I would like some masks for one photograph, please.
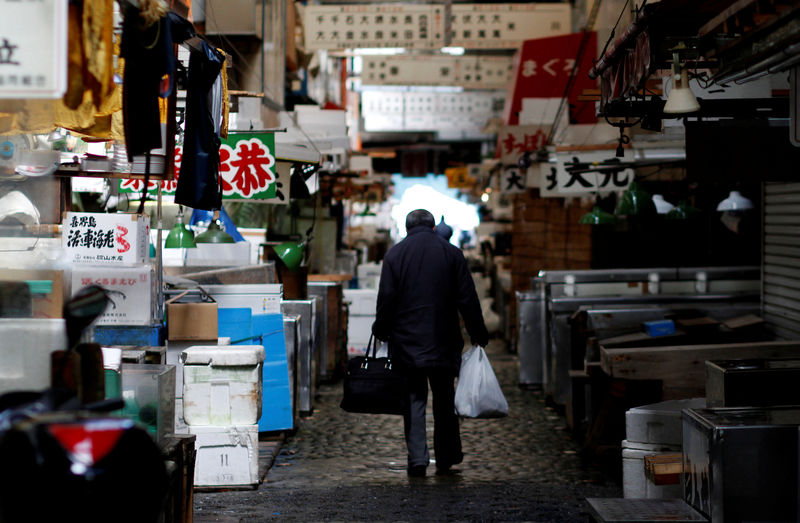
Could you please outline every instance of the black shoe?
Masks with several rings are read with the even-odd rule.
[[[455,471],[451,470],[451,465],[437,465],[436,468],[436,475],[450,475]]]
[[[408,476],[413,477],[426,477],[426,468],[428,467],[421,465],[416,466],[412,466],[408,467],[407,472],[408,472]]]

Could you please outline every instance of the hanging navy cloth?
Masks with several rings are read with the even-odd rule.
[[[219,180],[219,149],[222,142],[215,131],[214,118],[212,112],[212,89],[224,63],[225,56],[202,40],[198,50],[193,49],[190,57],[187,84],[186,110],[183,155],[174,202],[196,209],[211,210],[220,209],[222,204]]]
[[[138,9],[124,2],[126,6],[124,14],[121,55],[125,60],[123,87],[123,108],[125,137],[128,160],[132,162],[134,155],[140,155],[162,146],[158,97],[167,98],[171,93],[177,61],[173,44],[181,42],[194,35],[192,23],[172,12],[149,27],[144,27]],[[167,74],[170,83],[162,87],[162,79]]]

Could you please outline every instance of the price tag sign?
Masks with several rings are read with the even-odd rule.
[[[0,0],[0,83],[0,98],[60,98],[66,90],[67,80],[67,15],[68,3],[64,0],[38,0],[34,1]]]

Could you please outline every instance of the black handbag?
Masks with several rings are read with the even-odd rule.
[[[343,398],[339,406],[344,410],[353,413],[390,414],[402,415],[406,412],[408,404],[408,391],[407,378],[393,365],[390,352],[387,357],[377,358],[377,344],[371,335],[365,356],[353,358],[347,362],[346,370],[343,382]]]

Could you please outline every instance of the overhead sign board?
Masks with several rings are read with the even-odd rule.
[[[559,197],[608,192],[625,190],[635,178],[633,169],[622,166],[616,167],[621,162],[632,161],[633,156],[630,150],[625,150],[625,156],[621,158],[615,158],[613,151],[599,151],[575,153],[557,153],[554,162],[540,163],[540,193],[542,197]]]
[[[393,55],[389,56],[362,56],[361,85],[411,85],[458,86],[468,89],[506,89],[512,67],[512,58],[499,56],[461,56],[439,55],[426,56],[422,61],[419,56],[402,55]]]
[[[568,34],[571,30],[571,5],[566,3],[536,3],[492,4],[488,3],[460,4],[453,3],[451,9],[450,46],[472,49],[483,49],[516,48],[526,40]]]
[[[522,109],[522,100],[527,98],[558,99],[562,98],[575,64],[575,59],[583,37],[583,32],[559,36],[526,40],[514,57],[514,69],[511,74],[513,85],[509,90],[504,115],[505,124],[514,125],[519,122],[519,114]],[[594,102],[583,102],[578,100],[584,89],[596,88],[597,83],[589,78],[588,73],[592,65],[592,61],[596,54],[596,34],[592,32],[569,93],[569,104],[571,108],[571,121],[575,123],[592,123],[597,121]]]
[[[34,1],[0,0],[0,83],[0,98],[60,98],[66,90],[67,80],[67,16],[68,2],[61,0],[38,0]]]
[[[535,152],[546,144],[547,138],[550,131],[550,126],[528,125],[523,126],[502,126],[498,135],[498,149],[500,152],[500,160],[503,165],[516,165],[523,154],[527,152],[531,154],[531,157],[535,157]]]
[[[429,49],[453,46],[475,49],[514,49],[526,40],[570,33],[571,17],[570,3],[452,4],[443,2],[428,4],[365,4],[309,5],[305,6],[305,46],[308,50],[397,47],[409,49]]]
[[[346,4],[342,5],[306,5],[305,10],[305,47],[309,50],[397,47],[412,49],[426,49],[441,47],[444,37],[445,8],[443,4]]]

